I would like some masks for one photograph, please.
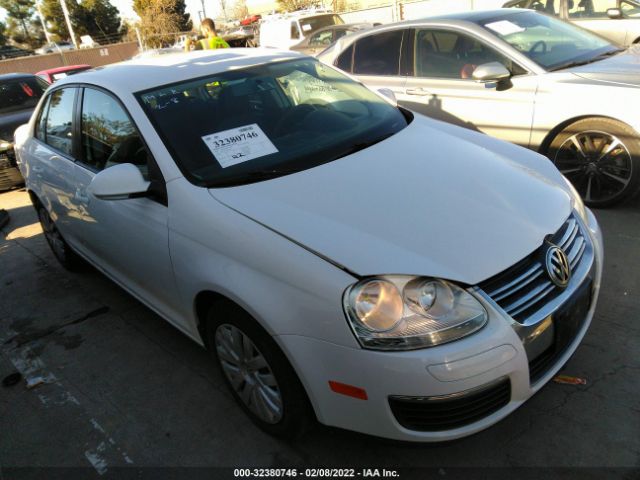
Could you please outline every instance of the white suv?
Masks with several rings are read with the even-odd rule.
[[[309,420],[384,437],[415,441],[440,441],[464,436],[488,427],[513,411],[545,384],[576,350],[594,315],[602,268],[602,241],[598,224],[571,186],[544,157],[511,144],[409,113],[330,67],[297,53],[251,49],[166,56],[114,65],[62,79],[49,89],[29,124],[17,130],[16,147],[28,189],[53,252],[64,265],[73,269],[82,257],[191,338],[210,349],[236,399],[255,423],[274,435],[298,435]]]

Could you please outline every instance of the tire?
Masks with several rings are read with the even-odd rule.
[[[623,123],[610,119],[599,118],[579,120],[569,125],[554,138],[549,147],[547,155],[566,178],[570,180],[582,197],[586,205],[596,208],[606,208],[622,203],[634,195],[640,187],[640,137],[635,130]]]
[[[256,425],[266,432],[274,436],[290,440],[298,438],[307,431],[313,421],[313,411],[305,391],[295,372],[285,356],[271,336],[259,326],[251,316],[235,304],[215,303],[208,312],[205,332],[207,345],[220,370],[231,393],[244,411]],[[248,355],[252,360],[246,361]],[[244,352],[250,352],[246,357]]]
[[[44,206],[39,201],[36,205],[36,209],[41,226],[46,240],[54,255],[59,262],[66,270],[74,272],[82,270],[85,265],[85,261],[74,252],[64,239]]]

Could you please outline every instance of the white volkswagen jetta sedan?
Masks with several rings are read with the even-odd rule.
[[[328,66],[301,54],[251,49],[168,56],[119,64],[62,79],[47,91],[29,124],[16,132],[17,152],[30,194],[54,254],[69,269],[84,258],[192,339],[210,349],[236,399],[253,421],[273,435],[298,435],[310,420],[378,436],[411,441],[439,441],[465,436],[494,424],[525,402],[560,369],[577,347],[592,320],[601,279],[602,241],[597,221],[570,185],[546,158],[519,147],[408,112]]]

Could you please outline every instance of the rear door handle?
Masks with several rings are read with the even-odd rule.
[[[44,171],[42,167],[37,166],[33,166],[32,169],[33,172],[37,174],[39,174],[43,172]]]
[[[405,93],[409,95],[424,96],[429,95],[429,92],[421,87],[417,88],[409,88],[405,90]]]

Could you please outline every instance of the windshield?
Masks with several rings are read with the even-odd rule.
[[[408,122],[400,111],[360,84],[313,59],[278,62],[226,72],[138,93],[137,98],[185,175],[196,184],[211,187],[231,186],[259,181],[318,166],[367,147],[403,129]]]
[[[304,36],[307,36],[312,33],[320,29],[328,26],[345,24],[339,15],[331,14],[318,16],[305,18],[300,19],[299,22]]]
[[[34,77],[32,78],[23,78],[5,81],[0,81],[0,114],[3,114],[26,109],[35,108],[46,87]]]
[[[571,66],[577,63],[588,63],[599,59],[608,54],[615,53],[620,49],[604,39],[563,21],[533,12],[518,12],[483,21],[480,25],[502,39],[547,70],[556,70]]]

